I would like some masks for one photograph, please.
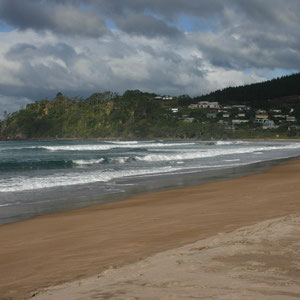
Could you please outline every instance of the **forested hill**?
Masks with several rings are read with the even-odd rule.
[[[300,95],[300,72],[292,75],[286,76],[259,83],[235,87],[230,87],[220,90],[215,91],[211,93],[197,98],[200,101],[218,101],[224,104],[229,104],[246,103],[256,107],[262,107],[267,104],[269,99],[273,99],[296,95]]]
[[[186,95],[175,97],[161,97],[151,93],[144,93],[138,90],[132,91],[126,91],[122,96],[109,92],[93,94],[86,99],[67,97],[59,92],[53,100],[44,99],[28,104],[25,108],[11,114],[5,114],[3,119],[0,123],[0,139],[63,138],[122,138],[126,139],[145,138],[199,138],[203,139],[218,138],[240,138],[286,136],[291,133],[288,126],[297,125],[300,129],[300,73],[265,82],[221,90],[199,97],[191,98]],[[270,118],[278,125],[276,130],[265,131],[255,124],[255,111],[259,108],[264,108],[268,113]],[[232,120],[239,118],[238,111],[233,109],[226,113],[221,106],[227,104],[247,104],[251,108],[243,117],[249,123],[239,126],[233,126]],[[217,101],[222,105],[217,109],[194,109],[189,105],[202,100]],[[276,108],[283,114],[283,120],[274,119],[272,110]],[[286,116],[295,118],[294,121],[287,121]],[[300,131],[292,134],[300,137]]]
[[[160,128],[163,128],[165,123],[169,124],[167,115],[165,119],[161,117],[165,114],[171,113],[157,101],[153,100],[155,96],[154,94],[143,93],[139,91],[126,91],[122,97],[110,92],[100,93],[96,93],[85,99],[72,99],[59,93],[53,100],[40,100],[26,106],[26,108],[7,116],[0,124],[0,139],[7,139],[50,138],[77,138],[112,137],[151,136],[154,130],[157,135]]]

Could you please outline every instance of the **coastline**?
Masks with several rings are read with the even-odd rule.
[[[4,299],[27,299],[35,290],[95,275],[112,266],[120,266],[132,263],[156,253],[185,245],[214,235],[220,232],[227,232],[268,219],[285,216],[300,211],[300,159],[294,159],[263,172],[235,179],[208,183],[196,186],[136,195],[127,200],[41,216],[0,227],[0,239],[3,246],[0,250],[0,293]]]
[[[60,198],[49,201],[41,201],[41,203],[34,201],[30,204],[12,207],[8,206],[2,207],[0,214],[0,227],[6,224],[18,222],[39,216],[61,212],[72,211],[78,209],[122,201],[126,201],[129,198],[142,194],[170,190],[174,189],[194,186],[207,183],[233,179],[260,173],[274,166],[280,165],[290,160],[298,158],[299,156],[288,157],[256,162],[243,165],[219,169],[212,169],[204,172],[200,171],[183,173],[152,175],[148,177],[134,178],[127,177],[121,178],[115,181],[122,186],[122,190],[109,193],[105,193],[101,194],[97,192],[88,196],[82,194],[68,195],[68,199],[61,200]],[[35,200],[44,194],[29,194],[27,199]]]
[[[300,142],[300,138],[286,138],[288,137],[280,138],[238,138],[230,139],[232,138],[226,139],[209,139],[179,138],[170,138],[160,137],[144,138],[132,137],[134,138],[113,137],[101,138],[103,137],[95,138],[69,138],[65,137],[63,138],[33,138],[27,139],[29,138],[23,139],[0,139],[0,141],[102,141],[100,142],[107,141],[150,141],[157,140],[170,141],[179,142],[196,141],[203,142],[207,141],[211,142],[220,141],[247,141],[252,142],[250,141],[255,141],[286,142]]]

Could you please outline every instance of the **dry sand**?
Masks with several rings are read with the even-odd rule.
[[[250,225],[265,220],[289,215],[300,211],[300,159],[272,168],[261,174],[252,175],[237,179],[172,190],[139,195],[125,201],[95,206],[73,211],[51,214],[16,223],[0,226],[0,299],[27,299],[35,290],[64,283],[98,274],[111,267],[116,267],[132,263],[154,254],[213,236],[221,232],[230,232],[243,226]]]
[[[233,232],[220,234],[177,249],[167,251],[133,264],[116,269],[109,269],[96,276],[55,287],[37,293],[34,299],[39,300],[63,300],[110,299],[122,300],[127,299],[174,299],[230,299],[277,300],[300,299],[300,214],[272,220],[264,221],[253,226],[241,228]]]

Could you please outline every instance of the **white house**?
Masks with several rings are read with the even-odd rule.
[[[275,125],[274,121],[272,120],[268,120],[268,122],[264,124],[263,124],[262,128],[265,129],[275,129],[279,127],[280,126]]]
[[[233,121],[232,119],[232,124],[235,125],[237,125],[245,123],[249,123],[249,120],[234,119]]]
[[[251,108],[245,105],[233,105],[232,108],[235,108],[239,110],[240,111],[245,111],[250,109]]]
[[[296,122],[296,118],[293,116],[286,116],[286,121],[289,122]]]
[[[163,95],[162,100],[173,100],[173,97],[169,96],[164,96]]]
[[[198,104],[191,104],[187,107],[191,109],[195,109],[199,108]]]
[[[190,104],[188,107],[191,109],[202,108],[206,108],[219,109],[220,107],[219,103],[217,102],[201,101],[196,104]]]
[[[257,109],[259,110],[256,110],[256,114],[266,114],[266,110],[261,109]]]
[[[218,102],[211,102],[205,101],[202,101],[198,102],[198,107],[201,108],[210,108],[219,109],[220,107]]]
[[[255,118],[254,123],[259,124],[261,124],[263,129],[271,129],[278,128],[278,126],[276,126],[273,120],[265,119],[256,119]]]

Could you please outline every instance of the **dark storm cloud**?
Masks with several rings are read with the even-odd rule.
[[[298,13],[300,10],[300,1],[291,0],[289,1],[266,1],[256,0],[250,1],[236,0],[234,1],[224,1],[227,3],[226,8],[223,13],[219,14],[218,24],[216,32],[204,34],[195,33],[193,37],[194,42],[198,44],[198,48],[203,54],[204,58],[210,62],[213,66],[234,70],[255,69],[267,69],[272,70],[278,68],[280,69],[291,70],[299,69],[300,63],[300,45],[299,20]]]
[[[15,61],[19,61],[23,62],[33,60],[40,57],[54,57],[60,59],[68,65],[75,60],[83,56],[78,54],[77,54],[73,48],[65,43],[47,44],[40,47],[37,47],[33,45],[25,43],[20,43],[15,45],[11,48],[9,50],[4,56],[9,60]]]
[[[223,2],[219,0],[202,1],[196,0],[183,1],[181,0],[167,0],[163,1],[151,0],[98,0],[100,1],[89,0],[1,0],[0,5],[0,18],[9,24],[22,30],[27,29],[33,29],[38,31],[45,30],[50,30],[58,33],[84,35],[95,37],[103,35],[107,30],[104,20],[107,18],[112,19],[117,26],[122,30],[130,34],[139,34],[147,36],[161,36],[177,37],[180,33],[177,28],[167,23],[166,20],[172,20],[175,24],[178,15],[185,14],[200,17],[209,17],[223,10]],[[154,15],[146,14],[147,11]],[[152,15],[160,17],[159,19]]]
[[[122,93],[125,89],[138,89],[165,94],[185,94],[198,95],[231,84],[242,84],[261,80],[260,74],[278,69],[287,70],[299,70],[300,62],[299,0],[250,0],[57,0],[0,0],[0,20],[18,30],[0,34],[0,101],[13,101],[18,97],[34,99],[53,96],[59,91],[72,95],[86,96],[96,91],[110,90]],[[106,24],[113,24],[108,29]]]
[[[13,75],[16,81],[23,83],[20,85],[6,85],[0,84],[0,89],[2,94],[14,97],[19,96],[25,96],[31,98],[40,98],[46,95],[50,95],[58,91],[58,89],[65,90],[72,90],[72,87],[77,83],[73,81],[73,77],[77,75],[72,73],[72,69],[77,62],[81,59],[86,59],[85,55],[76,53],[73,47],[65,43],[46,44],[39,46],[26,43],[20,43],[13,46],[6,52],[5,56],[8,60],[19,64],[19,68]]]
[[[226,28],[228,34],[235,33],[243,34],[249,41],[263,48],[267,46],[262,38],[257,39],[254,34],[288,34],[296,37],[299,43],[299,23],[298,13],[300,9],[300,1],[296,0],[283,1],[279,0],[266,1],[260,0],[245,1],[241,0],[163,0],[73,0],[0,0],[0,19],[20,29],[49,30],[58,33],[94,37],[98,37],[108,32],[106,27],[105,20],[112,20],[119,29],[129,34],[140,35],[148,37],[155,37],[162,36],[170,38],[184,37],[181,31],[176,27],[178,19],[182,15],[204,21],[215,19],[217,34]]]
[[[0,5],[0,19],[4,20],[10,25],[14,26],[21,30],[32,29],[39,31],[48,30],[62,34],[68,34],[85,35],[91,37],[99,37],[106,33],[107,29],[105,23],[100,16],[92,12],[81,9],[79,5],[79,1],[64,1],[30,0],[1,0]]]
[[[182,32],[175,27],[167,25],[166,23],[153,17],[148,15],[135,14],[130,16],[127,18],[121,18],[116,21],[116,25],[122,30],[130,34],[142,35],[148,37],[166,36],[170,38],[182,36]]]
[[[219,0],[212,0],[208,1],[204,0],[163,0],[165,1],[157,0],[113,0],[115,1],[107,0],[101,0],[97,1],[89,0],[84,1],[95,5],[102,11],[109,15],[125,15],[131,12],[142,13],[146,11],[150,11],[158,15],[162,16],[166,16],[172,18],[180,14],[184,14],[193,15],[199,17],[205,17],[210,16],[223,9],[223,1]]]
[[[150,42],[147,47],[140,42],[132,43],[131,39],[127,40],[126,36],[117,43],[113,38],[107,45],[103,44],[92,53],[93,57],[98,56],[96,62],[85,53],[78,53],[72,46],[65,43],[46,43],[42,45],[25,43],[16,44],[9,48],[5,55],[6,59],[10,62],[18,64],[18,68],[10,71],[15,83],[7,84],[0,84],[0,89],[2,93],[11,99],[15,97],[25,97],[35,99],[54,96],[59,90],[69,95],[87,96],[95,91],[110,90],[116,91],[121,93],[128,89],[139,89],[147,91],[157,91],[163,93],[181,94],[188,92],[186,82],[180,79],[180,76],[191,77],[198,87],[198,79],[203,77],[203,73],[199,69],[201,65],[201,59],[187,57],[171,50],[159,51],[158,47],[152,47]],[[126,56],[110,52],[114,45],[118,45],[122,48],[126,48]],[[88,64],[87,73],[93,74],[89,77],[85,77],[85,64]],[[89,44],[88,49],[94,49],[96,43]],[[118,60],[118,64],[111,60],[111,55]],[[146,70],[145,75],[139,74],[140,70]],[[140,62],[144,63],[142,67],[138,66]],[[177,72],[171,72],[176,68]]]

